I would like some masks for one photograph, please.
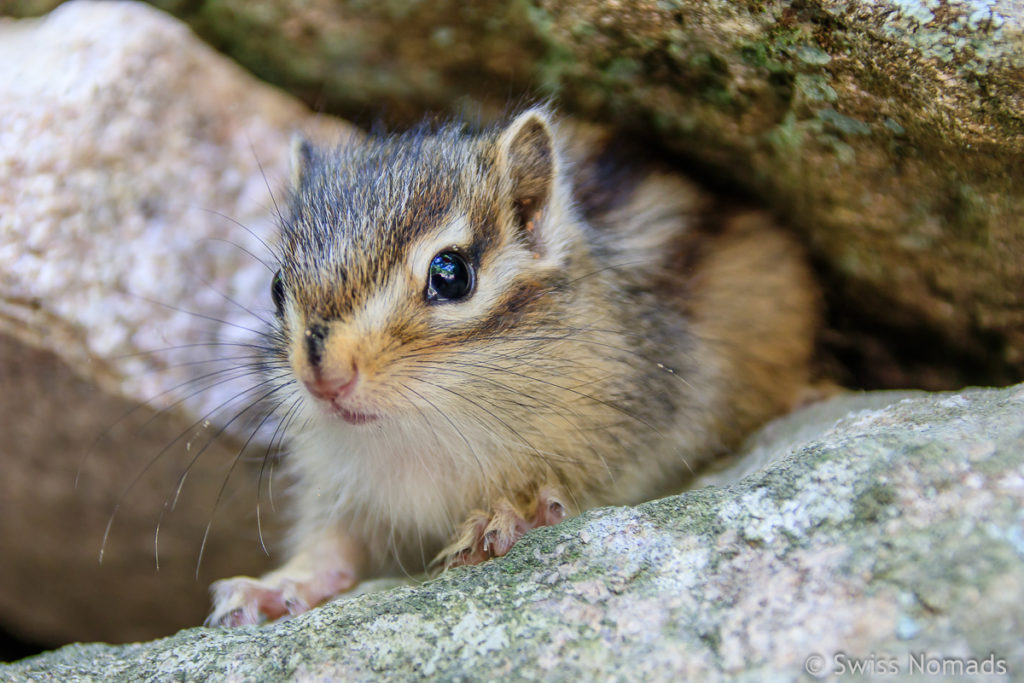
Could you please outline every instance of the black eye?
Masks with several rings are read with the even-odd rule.
[[[473,271],[460,254],[452,251],[446,251],[438,254],[433,258],[429,266],[427,284],[425,296],[428,302],[448,302],[457,301],[465,298],[471,293],[473,286]]]
[[[279,269],[273,277],[271,285],[271,291],[272,299],[278,315],[283,315],[283,311],[285,292],[282,273]]]

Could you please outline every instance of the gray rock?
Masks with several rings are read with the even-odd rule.
[[[249,398],[244,385],[225,383],[207,373],[238,368],[247,352],[226,344],[250,342],[256,314],[270,310],[270,270],[257,260],[274,230],[274,207],[269,188],[279,189],[288,175],[287,142],[294,129],[344,128],[312,116],[300,103],[262,84],[200,42],[184,25],[143,4],[78,2],[64,5],[43,19],[0,23],[0,374],[4,472],[0,480],[0,618],[4,629],[41,642],[153,638],[201,620],[207,606],[206,586],[210,580],[267,564],[251,520],[256,500],[254,480],[246,479],[233,499],[231,486],[213,513],[219,489],[241,442],[218,437],[197,461],[172,513],[178,480],[218,426],[216,407],[234,397]],[[195,577],[199,549],[209,520],[214,520],[198,582]],[[103,566],[96,561],[114,507],[120,510],[106,543]],[[160,573],[155,570],[155,535],[160,526]],[[219,413],[229,415],[245,405],[237,400]]]
[[[710,486],[634,507],[597,509],[557,526],[531,532],[504,558],[450,572],[434,580],[338,600],[290,621],[234,630],[190,629],[164,640],[127,646],[74,645],[0,669],[0,677],[41,681],[123,677],[139,680],[263,680],[289,676],[304,680],[365,679],[385,673],[393,678],[594,680],[798,680],[810,673],[830,678],[856,671],[876,679],[898,672],[939,679],[994,671],[994,681],[1018,678],[1024,668],[1024,462],[1024,384],[1005,389],[913,396],[842,396],[776,422],[755,438],[752,447],[770,453],[762,468],[723,486]]]

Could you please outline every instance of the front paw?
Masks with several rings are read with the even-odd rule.
[[[257,624],[267,621],[301,614],[329,598],[354,586],[356,581],[352,574],[343,572],[330,572],[315,576],[291,576],[279,570],[260,578],[240,576],[214,582],[211,586],[213,608],[205,623],[209,626],[222,626],[231,627]]]
[[[253,577],[240,576],[214,582],[210,588],[213,600],[213,609],[204,623],[208,626],[224,626],[231,627],[256,624],[268,619],[272,620],[288,614],[287,601],[282,588],[269,585]]]
[[[504,556],[529,529],[556,524],[571,515],[561,492],[551,487],[544,487],[533,497],[517,504],[506,498],[499,499],[493,506],[490,514],[480,511],[473,512],[463,525],[457,539],[440,554],[437,561],[446,569],[456,566],[477,564],[493,557]]]

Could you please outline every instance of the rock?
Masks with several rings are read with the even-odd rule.
[[[825,271],[837,337],[832,339],[860,385],[900,387],[945,384],[950,388],[984,377],[986,382],[1024,379],[1024,266],[1018,257],[1024,237],[1024,191],[1017,179],[1024,167],[1024,6],[1014,1],[936,3],[898,0],[829,0],[756,2],[639,2],[625,10],[613,2],[547,0],[531,16],[548,49],[537,60],[544,85],[590,116],[603,115],[633,129],[654,128],[660,141],[757,194],[803,234]],[[940,338],[959,352],[928,353]],[[882,336],[883,346],[868,344],[869,329]]]
[[[795,680],[811,675],[830,678],[857,672],[872,678],[903,674],[995,673],[1005,679],[1024,671],[1024,611],[1024,386],[902,398],[890,395],[843,396],[777,421],[755,437],[750,446],[770,453],[763,469],[744,475],[742,468],[716,475],[726,486],[710,486],[635,507],[597,509],[557,526],[530,532],[505,558],[451,571],[431,581],[338,600],[289,621],[236,630],[188,629],[168,639],[126,646],[75,645],[0,668],[0,677],[39,681],[97,677],[145,679],[361,679],[369,677],[464,679]]]
[[[216,359],[250,353],[231,344],[252,342],[261,316],[270,311],[268,251],[275,211],[271,194],[287,175],[288,139],[296,128],[340,135],[347,129],[310,115],[302,105],[260,83],[198,41],[184,25],[145,5],[79,2],[62,6],[43,19],[0,23],[0,315],[0,412],[5,416],[4,476],[0,478],[0,617],[5,629],[48,644],[77,639],[123,640],[155,637],[201,621],[207,606],[206,586],[211,579],[268,565],[255,532],[256,480],[245,462],[230,470],[255,423],[247,413],[197,457],[226,421],[256,395],[214,373],[243,363]],[[245,454],[259,464],[268,448],[263,436]],[[211,519],[213,523],[196,580],[198,556]],[[105,531],[115,509],[118,513],[104,546]],[[160,573],[154,568],[158,529]],[[179,478],[190,474],[178,495]]]
[[[1018,180],[1024,170],[1024,10],[1017,0],[926,2],[898,0],[773,0],[755,3],[670,1],[621,3],[592,0],[522,3],[274,1],[266,2],[153,0],[191,23],[200,33],[260,75],[342,115],[410,121],[429,108],[490,114],[525,96],[552,95],[566,111],[617,124],[695,161],[702,172],[745,186],[801,230],[830,282],[833,334],[826,338],[859,386],[955,386],[967,381],[1008,382],[1024,378],[1024,268],[1018,256],[1024,236],[1024,190]]]

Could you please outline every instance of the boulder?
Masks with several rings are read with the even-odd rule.
[[[789,680],[857,674],[875,680],[898,673],[949,678],[989,674],[1011,679],[1024,670],[1024,611],[1024,424],[1024,384],[1006,389],[909,396],[878,394],[842,396],[774,422],[752,438],[743,457],[702,488],[634,507],[596,509],[556,526],[530,532],[503,558],[451,571],[433,580],[336,600],[288,621],[238,629],[193,628],[158,641],[124,646],[74,645],[0,668],[5,679],[40,681],[116,677],[136,679],[349,680],[385,675],[392,678],[576,680]],[[746,471],[756,453],[761,468]]]
[[[461,111],[486,119],[524,99],[553,96],[563,110],[590,119],[612,122],[649,145],[653,155],[666,150],[683,156],[698,174],[756,196],[802,233],[829,286],[831,329],[825,339],[848,381],[860,386],[953,388],[969,382],[1006,383],[1024,378],[1024,190],[1018,179],[1024,174],[1024,9],[1018,0],[965,1],[849,0],[770,0],[765,2],[546,0],[530,3],[440,1],[371,3],[329,0],[275,0],[268,2],[152,0],[190,23],[200,34],[253,71],[303,97],[309,104],[360,120],[413,121],[427,110]]]
[[[276,211],[273,197],[287,177],[289,136],[297,129],[341,136],[347,128],[310,114],[301,104],[259,82],[199,41],[186,26],[145,5],[83,2],[64,5],[42,19],[0,23],[0,250],[0,369],[4,472],[0,489],[0,624],[24,638],[55,644],[77,639],[127,640],[154,637],[203,620],[209,580],[268,565],[254,522],[258,487],[249,462],[235,465],[244,441],[258,426],[260,406],[244,410],[260,396],[239,380],[265,317],[272,310],[269,287],[274,268],[267,243],[272,238]],[[264,432],[241,456],[259,467],[269,448]],[[271,516],[264,473],[262,494],[264,525]],[[219,432],[235,414],[234,430]]]

